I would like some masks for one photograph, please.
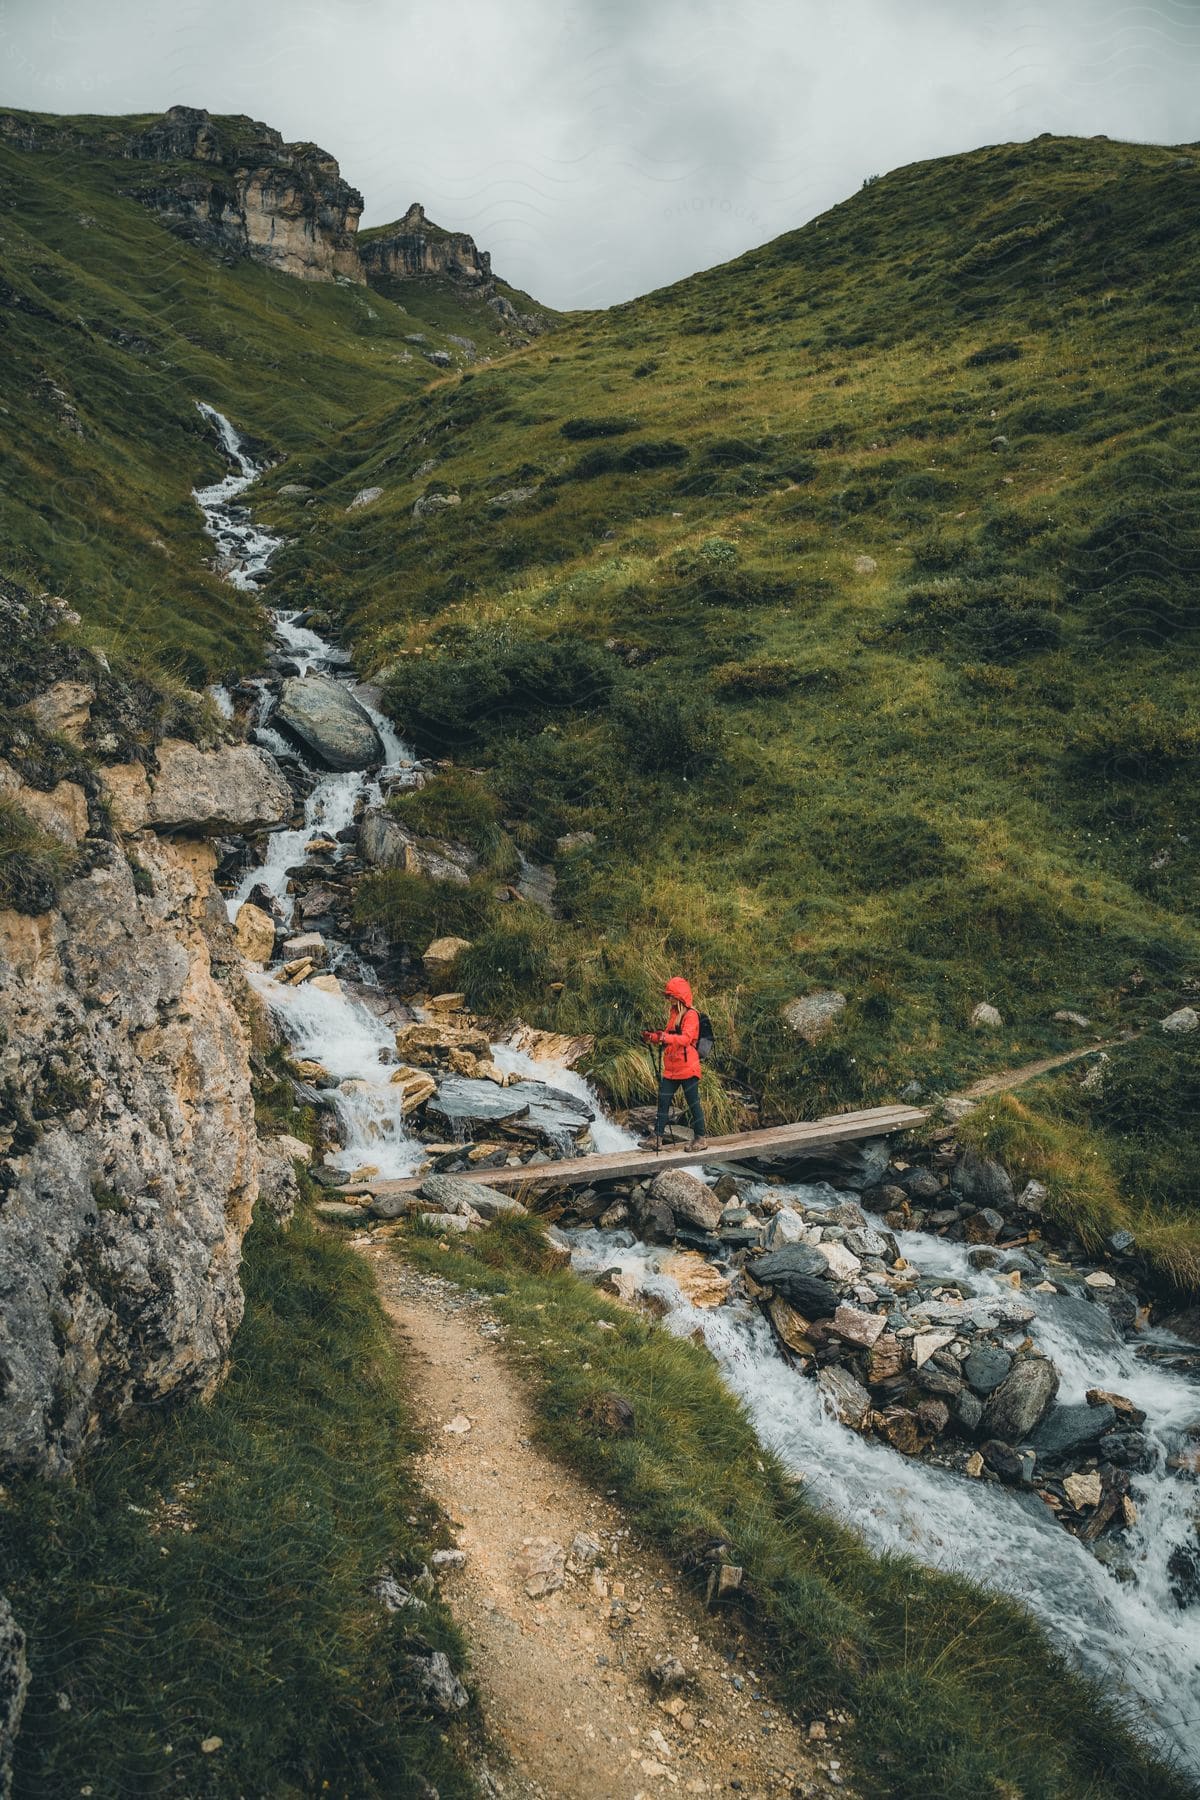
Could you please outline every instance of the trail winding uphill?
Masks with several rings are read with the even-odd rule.
[[[769,1796],[849,1793],[837,1778],[841,1758],[836,1747],[823,1741],[819,1763],[798,1725],[769,1703],[738,1640],[688,1596],[663,1558],[639,1544],[617,1509],[533,1446],[533,1410],[501,1351],[498,1328],[482,1303],[404,1264],[387,1241],[363,1240],[388,1315],[402,1338],[414,1405],[429,1436],[419,1475],[454,1524],[465,1560],[446,1585],[451,1604],[472,1648],[472,1674],[491,1739],[509,1758],[509,1768],[493,1771],[497,1792],[516,1800],[628,1800],[657,1793]],[[658,1693],[646,1670],[668,1656],[678,1658],[687,1674],[679,1687]],[[567,1553],[560,1585],[542,1595],[528,1591],[559,1580],[559,1548]]]

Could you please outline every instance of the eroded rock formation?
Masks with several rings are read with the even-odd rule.
[[[360,241],[360,254],[367,280],[375,284],[391,279],[406,280],[426,276],[447,278],[467,285],[490,285],[492,278],[490,253],[479,250],[469,234],[447,231],[427,220],[422,204],[412,203],[401,220]]]

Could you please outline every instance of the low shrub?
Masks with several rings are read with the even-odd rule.
[[[561,436],[572,441],[605,438],[624,434],[637,429],[638,423],[635,419],[615,416],[599,417],[579,417],[565,420],[559,428]]]
[[[423,748],[444,754],[448,749],[480,745],[516,723],[527,729],[532,722],[561,713],[604,706],[617,676],[613,658],[597,646],[578,638],[541,639],[517,636],[503,629],[459,632],[432,647],[425,655],[397,664],[385,684],[385,704],[407,735]]]
[[[497,798],[479,778],[457,770],[440,773],[420,788],[400,791],[389,798],[387,810],[418,836],[436,838],[464,844],[483,857],[490,857],[499,847],[503,834],[499,823],[500,807]]]
[[[677,688],[666,685],[661,678],[646,678],[628,684],[613,700],[612,723],[623,738],[636,767],[645,774],[691,776],[712,766],[724,756],[725,728],[717,710],[692,687]]]
[[[366,876],[355,891],[354,916],[357,924],[382,926],[392,944],[406,946],[418,955],[435,939],[444,936],[471,937],[487,927],[497,904],[490,880],[482,879],[466,885],[436,880],[405,870],[385,870]]]
[[[0,906],[31,914],[43,913],[53,906],[61,890],[81,863],[76,849],[41,828],[14,802],[0,796]]]

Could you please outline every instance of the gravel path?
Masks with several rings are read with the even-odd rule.
[[[479,1696],[490,1743],[505,1764],[487,1771],[484,1783],[507,1800],[650,1800],[654,1795],[740,1793],[749,1800],[850,1792],[841,1780],[836,1721],[818,1723],[814,1738],[771,1703],[758,1681],[747,1642],[683,1592],[667,1562],[640,1544],[620,1512],[531,1444],[534,1425],[528,1399],[501,1350],[501,1330],[482,1301],[406,1265],[387,1243],[359,1242],[372,1265],[386,1310],[401,1336],[413,1388],[409,1397],[428,1437],[416,1474],[452,1522],[466,1562],[443,1577],[444,1592],[472,1650],[471,1681]],[[683,1686],[662,1695],[645,1679],[648,1666],[666,1655],[678,1658],[687,1672]],[[563,1585],[543,1594],[537,1564]],[[598,1558],[586,1545],[571,1551],[580,1533],[599,1547]]]

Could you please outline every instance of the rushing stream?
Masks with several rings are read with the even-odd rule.
[[[1148,1331],[1127,1345],[1103,1308],[1066,1294],[1021,1293],[1037,1310],[1029,1332],[1061,1372],[1060,1401],[1081,1401],[1090,1387],[1122,1393],[1144,1410],[1156,1460],[1153,1469],[1132,1478],[1138,1517],[1111,1569],[1057,1523],[1036,1495],[968,1478],[907,1457],[844,1426],[824,1410],[817,1385],[782,1361],[765,1318],[743,1301],[712,1309],[694,1309],[657,1266],[665,1253],[621,1233],[574,1233],[575,1264],[586,1274],[618,1266],[669,1303],[667,1329],[702,1333],[731,1390],[745,1404],[760,1436],[803,1481],[811,1499],[842,1517],[879,1551],[902,1552],[1012,1594],[1032,1608],[1064,1651],[1138,1701],[1143,1731],[1200,1772],[1200,1608],[1180,1609],[1171,1591],[1167,1559],[1175,1547],[1193,1543],[1200,1487],[1166,1465],[1200,1417],[1200,1388],[1193,1374],[1170,1366],[1171,1339]],[[282,985],[267,971],[252,977],[297,1055],[317,1061],[342,1085],[333,1095],[343,1140],[334,1165],[347,1170],[368,1162],[387,1175],[408,1175],[424,1161],[423,1147],[407,1130],[381,1054],[394,1048],[394,1033],[354,992]],[[248,872],[229,902],[230,914],[261,883],[291,918],[287,870],[304,860],[305,844],[317,831],[333,836],[353,822],[358,801],[379,799],[379,773],[313,770],[266,722],[271,697],[264,689],[255,728],[258,740],[302,764],[312,781],[302,829],[273,832],[262,864]],[[195,494],[229,580],[255,592],[281,540],[257,528],[239,498],[260,472],[228,419],[201,405],[235,468],[229,477]],[[925,1274],[968,1278],[975,1293],[1013,1292],[967,1262],[965,1246],[913,1231],[897,1234],[904,1257]],[[348,675],[343,656],[289,611],[274,612],[278,649],[301,670]],[[549,1070],[556,1087],[586,1102],[597,1114],[590,1138],[597,1152],[631,1144],[580,1074]],[[361,685],[352,689],[375,723],[385,747],[384,777],[400,778],[414,760]],[[375,976],[349,946],[328,939],[332,972],[369,987]],[[545,1081],[548,1067],[499,1044],[494,1060],[512,1073]],[[820,1205],[823,1189],[790,1189],[806,1206]]]

